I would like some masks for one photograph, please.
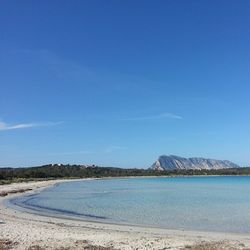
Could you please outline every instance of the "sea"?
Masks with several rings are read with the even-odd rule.
[[[123,178],[111,178],[64,182],[48,188],[38,193],[27,195],[27,194],[10,200],[11,204],[20,209],[24,209],[36,213],[45,213],[51,216],[64,216],[71,217],[77,220],[97,221],[99,222],[132,225],[182,230],[245,233],[250,233],[250,176],[195,176],[193,177],[157,177]]]

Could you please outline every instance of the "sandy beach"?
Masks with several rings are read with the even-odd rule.
[[[19,183],[0,186],[0,192],[2,195],[0,198],[0,249],[25,249],[29,250],[58,249],[97,249],[103,250],[114,249],[191,249],[195,250],[208,249],[250,249],[250,235],[244,234],[220,233],[172,230],[134,226],[107,224],[95,222],[82,221],[66,218],[61,218],[35,214],[30,213],[26,211],[21,211],[7,205],[7,200],[16,196],[26,193],[38,192],[42,189],[63,181],[75,181],[73,180],[53,180],[49,181]]]

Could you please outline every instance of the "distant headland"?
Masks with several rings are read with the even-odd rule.
[[[231,161],[225,160],[218,160],[202,158],[201,157],[187,158],[182,157],[173,155],[163,155],[158,158],[158,159],[150,168],[150,169],[155,170],[162,170],[160,171],[167,170],[187,170],[191,169],[200,170],[206,169],[204,170],[215,170],[222,169],[235,168],[239,168],[241,167]]]
[[[199,158],[188,158],[190,159],[174,156],[160,156],[158,160],[149,168],[140,169],[136,168],[103,167],[94,165],[49,164],[40,166],[16,168],[8,168],[0,167],[0,184],[6,184],[14,182],[19,182],[31,180],[65,179],[80,178],[95,178],[118,177],[154,176],[186,176],[209,175],[250,175],[250,167],[240,167],[232,162]]]

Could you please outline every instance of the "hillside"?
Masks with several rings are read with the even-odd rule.
[[[173,155],[163,155],[158,158],[158,159],[150,168],[150,169],[157,170],[178,170],[176,169],[185,170],[191,169],[202,170],[202,169],[211,170],[225,169],[232,168],[238,168],[240,167],[236,164],[232,162],[225,160],[218,160],[202,158],[186,158]]]

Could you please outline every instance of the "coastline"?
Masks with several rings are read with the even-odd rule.
[[[20,211],[6,205],[6,201],[23,194],[31,194],[52,186],[58,183],[73,181],[83,181],[87,179],[64,179],[62,180],[54,180],[35,182],[9,184],[1,186],[1,192],[11,192],[6,197],[0,197],[0,239],[4,242],[10,242],[12,249],[35,249],[33,246],[40,246],[36,249],[192,249],[192,245],[207,244],[217,244],[216,249],[249,249],[250,245],[250,234],[220,233],[179,230],[166,229],[155,227],[124,225],[80,220],[69,218],[51,216],[32,213],[25,211]],[[27,189],[27,192],[15,193],[11,193],[13,191],[24,190]],[[209,247],[202,249],[209,249]],[[7,247],[2,249],[8,249]]]

